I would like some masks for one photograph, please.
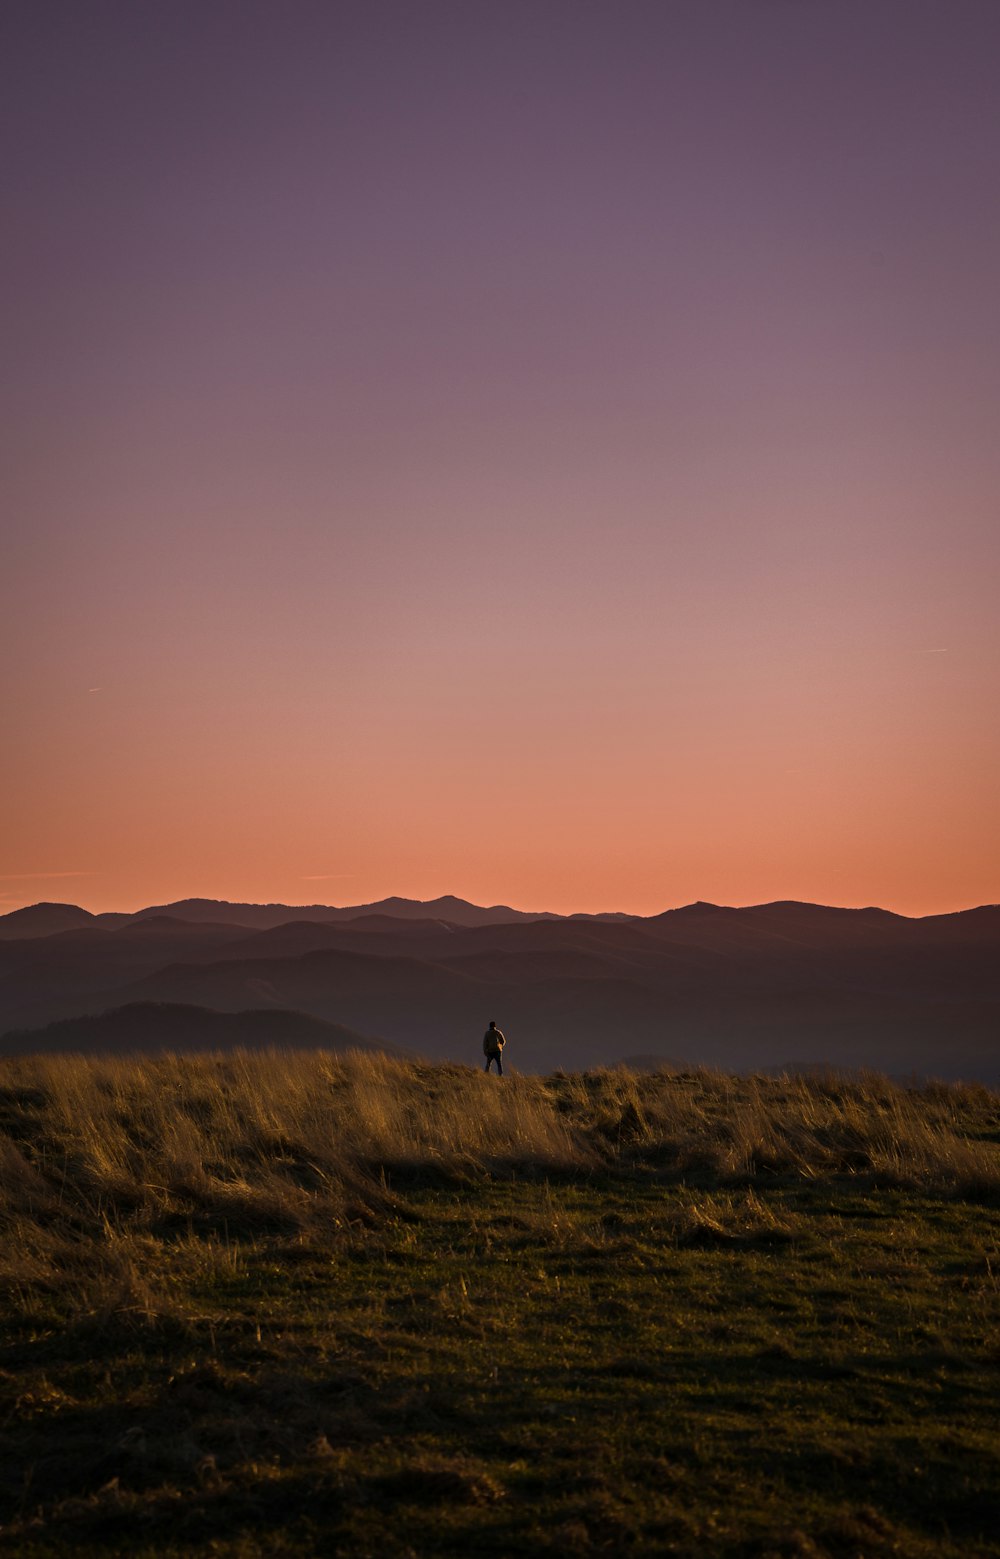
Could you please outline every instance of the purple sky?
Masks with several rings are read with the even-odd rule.
[[[807,897],[929,911],[998,897],[1000,357],[1000,5],[994,0],[743,0],[358,4],[7,3],[0,14],[0,110],[4,147],[3,407],[5,834],[0,900],[70,897],[100,908],[192,893],[301,900],[325,877],[337,901],[449,891],[536,907],[656,909],[691,898]]]

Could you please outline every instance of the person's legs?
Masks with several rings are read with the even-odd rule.
[[[499,1076],[503,1076],[502,1060],[502,1056],[500,1052],[497,1052],[496,1056],[497,1070]]]
[[[484,1071],[488,1074],[490,1069],[491,1057],[487,1055],[485,1062]]]

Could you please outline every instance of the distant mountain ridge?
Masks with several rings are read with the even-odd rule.
[[[44,902],[0,915],[0,940],[47,936],[70,930],[96,926],[115,926],[151,919],[170,919],[194,923],[209,922],[262,930],[293,922],[334,923],[379,916],[405,920],[432,919],[463,926],[563,919],[611,921],[636,918],[622,912],[578,913],[566,917],[549,911],[521,911],[505,905],[479,906],[451,894],[423,901],[394,896],[368,904],[341,907],[325,905],[290,906],[278,903],[258,904],[195,898],[149,906],[134,912],[106,912],[95,914],[75,904]]]
[[[135,918],[143,918],[153,915],[169,915],[188,920],[211,920],[268,929],[292,920],[329,922],[350,920],[380,914],[395,919],[436,919],[462,925],[490,924],[541,918],[559,918],[544,912],[537,915],[500,905],[481,907],[449,894],[429,901],[421,901],[394,896],[368,904],[340,907],[317,905],[294,907],[281,904],[252,904],[200,899],[190,899],[163,906],[156,906],[138,911]]]
[[[862,920],[913,924],[942,923],[966,916],[996,917],[1000,923],[1000,905],[983,905],[945,915],[909,917],[873,906],[861,908],[836,907],[791,900],[737,907],[698,901],[645,917],[624,912],[575,912],[565,915],[549,911],[523,911],[504,905],[480,906],[451,894],[425,901],[395,896],[371,903],[351,906],[263,904],[195,898],[148,906],[134,912],[91,912],[75,904],[41,902],[0,915],[0,940],[47,936],[94,926],[114,927],[153,919],[236,926],[264,930],[295,922],[337,923],[380,917],[396,920],[434,920],[463,927],[545,921],[658,924],[677,918],[692,920],[724,917],[820,918],[845,924]]]
[[[86,1048],[163,1045],[170,1024],[179,1048],[240,1043],[225,1035],[266,1031],[278,1042],[313,1044],[314,1024],[333,1025],[430,1058],[476,1062],[482,1029],[491,1017],[508,1033],[510,1064],[528,1072],[612,1065],[629,1058],[743,1070],[787,1065],[845,1067],[1000,1082],[1000,907],[988,905],[947,915],[910,918],[874,907],[851,909],[786,901],[741,908],[695,903],[652,916],[564,916],[476,906],[448,896],[425,903],[398,898],[347,908],[242,905],[196,898],[121,915],[92,915],[76,906],[38,905],[0,918],[0,1034],[7,1033],[6,1052],[65,1044]]]

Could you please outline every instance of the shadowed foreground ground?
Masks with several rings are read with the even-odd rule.
[[[65,1060],[8,1063],[0,1074],[4,1289],[0,1389],[0,1551],[23,1554],[508,1554],[999,1555],[1000,1447],[994,1422],[1000,1377],[1000,1098],[981,1089],[902,1091],[885,1084],[602,1073],[544,1079],[485,1079],[473,1071],[316,1056],[99,1063]]]

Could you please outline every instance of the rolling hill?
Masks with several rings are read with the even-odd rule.
[[[406,1053],[400,1048],[362,1035],[342,1026],[296,1012],[257,1009],[240,1012],[220,1012],[188,1005],[144,1002],[52,1023],[27,1035],[13,1030],[0,1040],[0,1055],[15,1055],[29,1049],[34,1053],[84,1053],[121,1054],[267,1048],[309,1050],[383,1052],[402,1058]]]

